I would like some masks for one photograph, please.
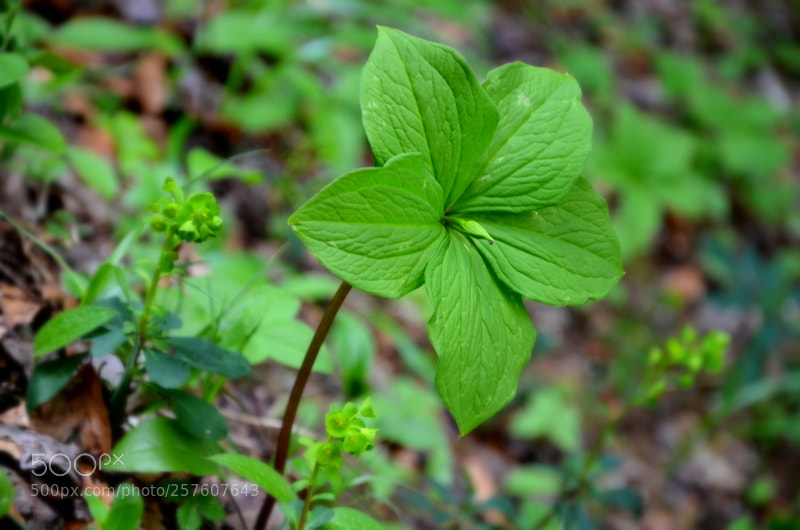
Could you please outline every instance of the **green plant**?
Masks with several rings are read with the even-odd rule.
[[[356,287],[381,296],[400,297],[425,283],[435,309],[428,330],[440,357],[436,385],[464,435],[493,414],[513,396],[519,372],[529,358],[535,335],[520,296],[555,305],[578,304],[603,296],[621,275],[617,243],[609,224],[604,201],[579,177],[590,143],[591,121],[580,103],[580,90],[570,76],[517,63],[493,70],[482,87],[456,52],[389,29],[381,29],[377,45],[365,68],[362,81],[364,124],[380,168],[359,170],[339,178],[304,205],[289,220],[297,234],[329,269]],[[489,392],[484,386],[487,379],[497,386]]]
[[[173,335],[182,322],[157,302],[161,281],[176,273],[177,247],[183,243],[202,243],[220,232],[223,222],[214,196],[209,193],[194,193],[187,196],[173,179],[167,179],[162,189],[170,195],[152,204],[153,217],[150,222],[151,232],[164,238],[161,251],[148,277],[142,302],[134,300],[124,269],[114,264],[114,256],[92,277],[81,293],[83,305],[61,313],[47,322],[38,332],[34,341],[34,354],[38,359],[81,339],[91,342],[90,351],[70,356],[60,356],[37,364],[28,386],[27,405],[30,411],[56,395],[70,380],[87,357],[99,358],[114,353],[125,363],[124,373],[111,393],[108,406],[112,430],[118,435],[128,417],[128,397],[137,388],[154,410],[169,404],[176,419],[157,417],[146,419],[124,435],[114,449],[114,454],[127,456],[105,467],[125,472],[186,471],[198,475],[216,473],[218,468],[204,457],[220,452],[216,443],[227,436],[227,421],[211,403],[225,379],[239,377],[250,372],[250,364],[240,352],[226,349],[205,338]],[[219,513],[221,506],[216,498],[189,497],[180,509],[189,517]],[[102,510],[96,502],[93,511],[97,523],[102,527],[113,518],[130,519],[130,503],[120,496],[120,509]],[[191,381],[202,382],[202,398],[182,389]],[[114,282],[122,297],[99,298]],[[127,498],[137,499],[141,509],[141,499],[137,494]]]
[[[667,392],[690,389],[696,386],[698,378],[719,375],[724,368],[726,353],[730,343],[730,336],[715,329],[701,336],[692,326],[686,326],[679,334],[666,340],[664,345],[652,345],[637,372],[637,380],[621,391],[615,406],[602,411],[602,429],[595,443],[586,448],[581,447],[580,436],[573,432],[582,423],[577,419],[570,421],[569,417],[578,414],[561,390],[548,386],[537,392],[512,420],[511,433],[517,438],[529,440],[545,436],[567,455],[560,466],[535,464],[517,467],[506,479],[506,492],[520,499],[520,509],[508,513],[516,527],[543,530],[554,528],[591,528],[590,509],[623,510],[638,518],[643,513],[643,500],[636,491],[627,487],[605,488],[602,478],[619,466],[620,460],[606,452],[622,421],[635,410],[655,406]],[[598,407],[585,407],[587,412]]]
[[[159,281],[183,269],[176,264],[179,243],[202,243],[220,233],[223,223],[213,194],[188,193],[170,178],[162,188],[170,195],[154,202],[150,231],[164,236],[161,252],[146,280],[142,302],[129,291],[127,273],[111,259],[84,285],[78,285],[83,305],[59,315],[41,329],[34,344],[38,358],[82,338],[91,341],[91,351],[38,364],[28,392],[30,409],[50,398],[66,384],[86,357],[117,353],[126,365],[124,376],[112,393],[110,410],[116,434],[125,422],[127,400],[134,387],[142,390],[153,409],[169,404],[176,418],[148,418],[124,435],[115,449],[131,456],[113,470],[130,472],[185,471],[198,475],[218,473],[218,465],[225,465],[263,486],[270,496],[256,524],[263,527],[275,499],[289,503],[297,498],[280,476],[285,467],[292,423],[306,382],[334,318],[351,285],[380,296],[400,297],[425,284],[435,311],[428,330],[440,358],[436,374],[436,385],[464,435],[495,413],[513,397],[521,369],[529,359],[536,334],[521,297],[557,305],[578,304],[602,297],[622,275],[619,249],[604,202],[580,176],[591,142],[591,120],[580,102],[580,89],[570,76],[516,62],[494,70],[482,86],[464,60],[452,50],[384,27],[362,75],[362,108],[365,129],[380,167],[355,171],[333,182],[292,216],[290,225],[322,262],[345,280],[334,296],[312,340],[289,399],[276,451],[275,471],[234,454],[207,458],[219,452],[217,443],[227,435],[227,423],[211,404],[226,377],[239,377],[250,369],[246,358],[208,338],[173,335],[184,323],[162,303],[170,298]],[[328,440],[314,450],[306,502],[296,521],[302,528],[311,509],[315,480],[321,469],[336,469],[341,451],[357,454],[368,448],[373,435],[349,406],[329,416]],[[134,142],[120,152],[122,174],[129,173],[152,156],[145,142]],[[136,123],[123,113],[105,124],[115,136],[136,138]],[[216,508],[189,500],[180,509],[187,520],[214,516]],[[88,174],[99,175],[93,158],[77,154],[73,162]],[[158,35],[149,31],[128,34],[128,49]],[[220,323],[202,332],[226,344]],[[182,389],[189,383],[200,385],[202,398]],[[102,298],[109,283],[116,283],[117,297]],[[342,416],[346,433],[330,422]],[[241,328],[248,342],[256,328]],[[362,407],[357,414],[369,416],[369,408]],[[146,179],[157,180],[158,170]]]
[[[32,66],[30,59],[36,57],[32,50],[24,46],[24,39],[19,38],[18,19],[22,5],[17,1],[0,3],[0,26],[2,32],[0,38],[0,140],[6,142],[2,154],[7,157],[9,148],[24,145],[35,146],[48,152],[59,154],[65,150],[66,143],[58,128],[45,118],[35,113],[23,112],[23,97],[22,82]]]
[[[670,211],[692,218],[720,217],[727,207],[721,187],[696,170],[697,140],[690,134],[657,119],[646,115],[627,105],[618,110],[607,139],[600,141],[588,164],[590,173],[598,180],[609,185],[618,193],[618,204],[615,220],[615,227],[620,238],[623,256],[627,258],[643,252],[657,231],[664,213]]]
[[[536,334],[522,302],[522,296],[550,304],[578,304],[603,296],[622,275],[618,244],[611,228],[605,203],[580,176],[591,142],[591,120],[580,103],[580,89],[570,76],[516,62],[492,71],[482,86],[466,63],[454,50],[387,28],[380,28],[378,40],[362,74],[362,110],[365,129],[380,168],[356,170],[335,180],[288,219],[295,231],[322,263],[344,280],[321,322],[292,391],[276,453],[276,470],[283,472],[291,424],[317,350],[351,285],[380,296],[401,297],[425,283],[435,310],[428,331],[439,356],[436,386],[464,435],[492,415],[513,397],[521,369],[529,359]],[[273,505],[266,503],[256,525],[263,528]]]

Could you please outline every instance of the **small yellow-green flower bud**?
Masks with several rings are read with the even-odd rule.
[[[170,202],[164,206],[163,211],[164,216],[171,219],[175,218],[177,214],[178,208],[177,204],[174,202]]]
[[[157,232],[164,232],[167,228],[167,223],[163,216],[157,215],[151,219],[150,224],[151,229]]]
[[[339,438],[341,438],[347,435],[351,422],[351,418],[347,416],[344,412],[334,412],[327,415],[325,420],[326,430],[329,436]]]

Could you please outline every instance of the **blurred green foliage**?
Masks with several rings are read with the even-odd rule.
[[[357,94],[360,71],[380,22],[460,48],[477,71],[516,58],[566,70],[578,78],[595,121],[596,145],[586,173],[606,194],[628,258],[626,282],[607,305],[568,313],[566,330],[540,329],[537,360],[569,355],[572,334],[593,330],[601,357],[587,360],[588,384],[528,371],[520,395],[505,414],[475,434],[515,460],[492,499],[480,501],[458,466],[460,458],[447,417],[430,389],[435,361],[427,344],[408,332],[409,322],[430,310],[423,294],[413,293],[396,306],[355,307],[340,315],[327,349],[318,362],[319,373],[331,372],[330,354],[342,370],[331,375],[349,399],[372,394],[386,448],[378,447],[336,487],[353,484],[357,504],[394,521],[482,528],[498,512],[509,527],[533,528],[555,509],[556,516],[541,528],[591,528],[612,516],[637,517],[642,500],[629,485],[598,487],[616,480],[627,430],[621,430],[587,473],[592,483],[579,498],[558,499],[580,476],[592,438],[604,430],[610,414],[641,393],[652,347],[688,368],[703,344],[679,332],[687,322],[701,332],[717,326],[732,334],[731,352],[721,374],[696,377],[692,388],[681,390],[675,366],[668,368],[670,392],[648,410],[645,430],[669,419],[675,410],[702,415],[703,423],[673,458],[724,431],[746,444],[757,459],[747,491],[736,494],[729,530],[797,528],[800,491],[777,472],[799,457],[793,448],[800,439],[800,373],[798,359],[800,284],[798,157],[800,53],[791,16],[780,18],[780,2],[744,4],[713,0],[680,3],[677,15],[643,4],[635,8],[601,0],[523,2],[330,0],[322,2],[256,0],[209,3],[198,0],[167,0],[160,20],[129,22],[108,6],[64,18],[42,9],[22,9],[19,1],[0,1],[0,178],[21,174],[40,201],[36,214],[50,243],[61,249],[99,235],[85,216],[44,200],[49,189],[69,189],[81,182],[116,213],[108,229],[118,246],[104,265],[66,277],[71,294],[88,301],[134,296],[159,247],[140,238],[142,215],[168,176],[203,190],[223,190],[237,182],[251,195],[268,195],[268,262],[249,256],[236,246],[244,224],[234,222],[181,268],[202,260],[211,271],[162,289],[158,303],[180,318],[187,333],[242,351],[252,363],[272,360],[295,367],[311,333],[297,315],[333,294],[337,284],[311,268],[285,226],[285,218],[333,175],[371,163],[359,117]],[[139,91],[119,88],[149,55],[163,57],[166,97],[160,107],[145,115]],[[704,294],[675,303],[660,273],[677,265],[695,269],[702,279]],[[100,132],[109,147],[95,151],[77,135],[84,128]],[[149,425],[142,433],[171,440],[175,425]],[[397,463],[404,451],[414,451],[422,477]],[[50,375],[66,383],[76,366],[52,365]],[[233,220],[240,204],[222,197],[221,217]],[[322,428],[323,409],[304,415],[307,427]],[[195,506],[181,517],[214,514]],[[387,351],[397,365],[384,375]]]

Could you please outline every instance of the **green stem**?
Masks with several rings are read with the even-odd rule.
[[[348,283],[343,281],[325,311],[305,355],[303,362],[297,374],[283,418],[276,448],[274,466],[278,473],[283,474],[285,468],[291,436],[291,432],[304,389],[310,377],[314,363],[336,315],[352,286]],[[256,529],[265,530],[270,515],[275,504],[275,498],[268,495],[263,503],[255,524]]]
[[[301,514],[298,525],[298,530],[304,530],[305,525],[311,506],[314,492],[315,484],[320,467],[318,461],[314,467],[307,491],[306,496]]]
[[[163,274],[162,265],[162,257],[174,247],[172,235],[167,234],[161,253],[156,263],[152,280],[146,292],[143,311],[137,324],[137,334],[136,345],[127,360],[125,371],[121,381],[111,396],[110,407],[110,413],[112,417],[112,426],[121,425],[121,420],[124,416],[125,408],[138,358],[147,340],[147,329],[159,282]]]
[[[9,11],[7,15],[8,17],[6,25],[6,29],[5,34],[2,38],[2,45],[0,48],[0,52],[5,52],[10,44],[12,37],[12,30],[15,18],[20,8],[20,4],[15,4]]]

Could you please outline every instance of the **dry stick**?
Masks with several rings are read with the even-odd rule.
[[[287,458],[292,428],[302,395],[309,378],[318,353],[338,311],[352,286],[348,283],[343,281],[325,311],[305,355],[303,362],[297,374],[283,418],[276,449],[274,467],[278,473],[283,474]],[[258,514],[254,529],[265,530],[269,518],[275,504],[275,498],[268,494]]]

